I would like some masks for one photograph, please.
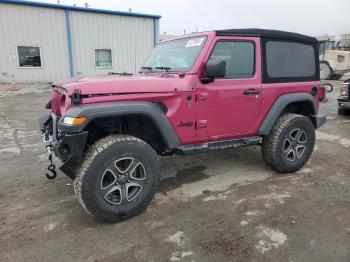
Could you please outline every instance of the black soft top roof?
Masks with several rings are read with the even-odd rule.
[[[217,30],[215,31],[217,36],[254,36],[261,37],[267,39],[271,39],[288,40],[304,42],[311,43],[317,43],[317,39],[313,37],[308,36],[296,33],[289,32],[276,30],[271,30],[252,28],[248,28],[250,29],[237,29]]]

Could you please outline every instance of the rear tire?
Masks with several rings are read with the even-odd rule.
[[[158,156],[152,148],[142,140],[128,135],[112,135],[98,141],[89,148],[74,181],[74,189],[79,202],[90,215],[103,222],[115,222],[124,220],[136,215],[146,208],[146,207],[152,199],[158,188],[160,179],[160,169]]]
[[[333,74],[333,72],[328,63],[324,62],[321,62],[320,65],[320,79],[323,80],[331,79],[331,78]]]
[[[261,150],[263,158],[267,164],[277,171],[283,173],[289,173],[297,171],[304,166],[311,156],[315,143],[315,131],[314,126],[310,120],[304,116],[295,114],[286,114],[279,118],[268,136],[263,138]]]

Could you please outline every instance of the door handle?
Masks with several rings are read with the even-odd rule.
[[[255,95],[260,94],[260,90],[256,89],[249,89],[247,90],[246,90],[243,92],[245,96],[246,95]]]

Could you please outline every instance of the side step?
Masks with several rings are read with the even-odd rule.
[[[232,148],[236,148],[245,146],[256,145],[260,144],[262,139],[260,136],[253,136],[255,137],[250,137],[238,139],[219,141],[200,144],[186,145],[179,146],[175,149],[175,153],[181,155],[200,153],[215,150]]]

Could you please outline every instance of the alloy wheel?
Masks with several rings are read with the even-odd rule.
[[[287,161],[293,162],[301,158],[303,155],[305,153],[308,139],[305,130],[304,130],[300,128],[296,128],[291,131],[288,135],[284,142],[284,155]]]
[[[145,185],[146,181],[146,172],[144,167],[142,163],[137,159],[133,157],[124,157],[118,159],[110,164],[105,170],[101,180],[100,190],[105,200],[109,203],[113,205],[119,205],[128,203],[135,199],[142,191]]]

